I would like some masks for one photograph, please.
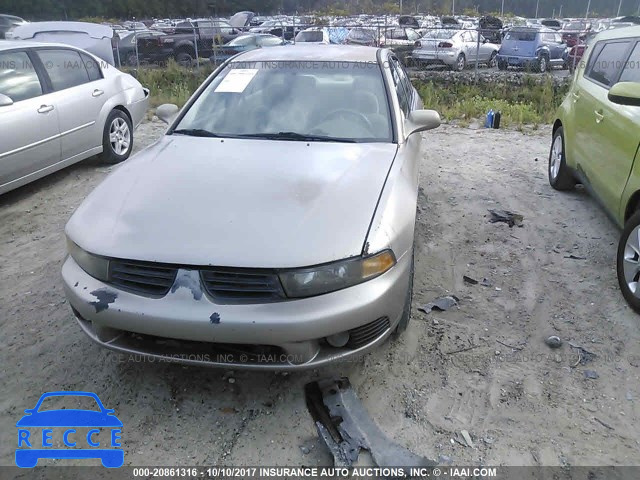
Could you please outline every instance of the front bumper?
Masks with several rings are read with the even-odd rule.
[[[198,301],[187,288],[178,288],[161,298],[150,298],[123,291],[89,276],[71,257],[67,258],[62,270],[65,293],[82,329],[91,339],[105,347],[124,353],[165,361],[229,368],[287,370],[313,368],[342,361],[356,361],[366,352],[383,342],[391,333],[399,321],[404,308],[409,271],[409,255],[404,255],[392,269],[373,280],[339,291],[310,298],[265,304],[220,305],[204,294]],[[329,345],[324,338],[346,331],[365,339],[356,345],[337,348]],[[100,303],[100,295],[113,299],[110,303]]]

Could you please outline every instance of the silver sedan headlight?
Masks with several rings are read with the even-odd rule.
[[[396,258],[391,250],[386,250],[375,255],[366,257],[357,257],[309,268],[293,270],[280,273],[280,279],[287,296],[291,298],[301,298],[324,294],[353,286],[372,279],[386,272],[396,264]]]
[[[104,281],[108,281],[109,265],[109,260],[105,258],[88,253],[81,248],[67,237],[67,249],[69,254],[84,271],[91,276],[99,280]]]

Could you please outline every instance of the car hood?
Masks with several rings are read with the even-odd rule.
[[[66,234],[82,248],[94,254],[117,258],[189,265],[205,265],[264,268],[282,268],[308,266],[361,254],[371,220],[397,149],[396,144],[378,143],[361,144],[201,138],[169,135],[122,165],[91,193],[72,216],[66,227]]]

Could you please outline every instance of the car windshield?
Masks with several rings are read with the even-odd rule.
[[[352,40],[363,40],[370,41],[375,39],[375,31],[370,29],[358,28],[354,28],[348,33],[348,38]]]
[[[302,31],[297,34],[295,38],[296,42],[323,42],[323,31]]]
[[[582,22],[571,22],[565,26],[565,30],[586,30],[588,26],[586,23]]]
[[[244,35],[236,38],[230,41],[227,45],[234,46],[244,46],[252,44],[256,43],[255,42],[255,37],[252,35]]]
[[[285,61],[281,62],[233,62],[213,80],[196,100],[173,130],[174,134],[244,138],[277,138],[285,140],[371,142],[390,142],[392,138],[389,108],[381,71],[378,63]]]
[[[457,30],[445,29],[437,29],[426,32],[422,38],[429,39],[450,39],[459,32]]]
[[[535,41],[537,36],[538,32],[514,31],[509,31],[505,37],[505,40],[531,42]]]
[[[90,396],[68,394],[70,395],[63,395],[51,396],[44,398],[38,409],[38,412],[50,411],[55,410],[73,409],[95,411],[100,412],[101,410],[95,399]]]

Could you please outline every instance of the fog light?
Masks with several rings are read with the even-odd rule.
[[[347,331],[346,331],[326,337],[326,341],[332,346],[337,348],[344,347],[348,342],[351,334]]]

